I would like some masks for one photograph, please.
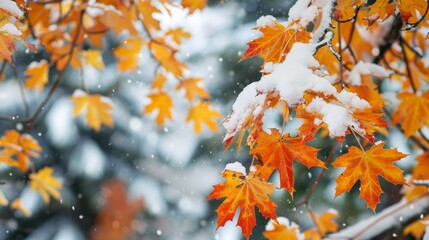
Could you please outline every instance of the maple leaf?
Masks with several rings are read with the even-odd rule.
[[[118,68],[120,72],[124,72],[129,71],[133,72],[137,69],[140,57],[140,53],[143,46],[147,44],[145,42],[139,38],[129,38],[125,40],[124,40],[123,44],[119,47],[113,51],[113,53],[118,59]]]
[[[293,28],[286,27],[282,24],[274,20],[274,24],[266,25],[262,27],[256,27],[255,29],[260,31],[264,35],[259,38],[255,39],[248,43],[248,48],[243,55],[240,61],[257,55],[261,55],[265,62],[279,63],[283,61],[295,42],[300,42],[307,43],[311,38],[310,33],[305,31],[293,29]]]
[[[399,0],[398,2],[397,0],[397,5],[400,11],[401,17],[404,23],[409,23],[413,24],[418,22],[423,15],[424,15],[429,3],[427,1],[423,0]]]
[[[76,89],[73,95],[70,100],[75,103],[73,111],[73,116],[76,117],[79,115],[85,114],[85,118],[88,126],[92,128],[96,131],[100,130],[102,124],[109,126],[113,126],[112,112],[113,104],[110,99],[104,96],[97,94],[88,94],[82,90]]]
[[[82,59],[84,64],[93,66],[95,68],[99,69],[104,68],[104,64],[101,55],[101,51],[95,50],[89,50],[81,52],[79,54]]]
[[[3,150],[0,154],[0,161],[5,163],[8,165],[13,166],[18,168],[24,172],[28,169],[31,157],[39,158],[39,153],[42,149],[38,143],[34,138],[27,134],[21,134],[15,130],[8,130],[0,139],[0,148],[3,148]]]
[[[302,239],[302,236],[297,225],[295,223],[291,222],[286,218],[282,217],[278,217],[278,222],[276,222],[272,220],[270,220],[266,227],[266,229],[264,233],[263,232],[263,236],[269,240],[297,240]]]
[[[52,176],[53,170],[52,168],[48,167],[43,167],[45,168],[41,169],[36,173],[34,173],[30,174],[30,186],[33,191],[36,191],[40,193],[45,203],[48,204],[50,201],[50,196],[51,196],[57,200],[60,200],[61,196],[59,192],[59,190],[63,188],[62,184],[58,181],[58,179]]]
[[[311,229],[304,231],[305,237],[305,239],[317,240],[321,240],[324,236],[325,237],[328,232],[336,232],[338,229],[338,225],[333,219],[338,217],[338,212],[335,210],[329,210],[320,215],[319,215],[313,211],[310,210],[309,213],[316,225],[316,228]]]
[[[174,42],[179,45],[181,44],[183,39],[189,39],[191,36],[192,35],[188,32],[183,30],[183,28],[177,28],[175,29],[171,29],[166,32],[166,37],[171,37]]]
[[[188,78],[179,82],[179,83],[176,87],[177,90],[185,89],[185,97],[191,102],[193,101],[195,97],[203,98],[205,99],[210,98],[210,94],[203,88],[197,85],[202,81],[202,78]]]
[[[374,24],[377,20],[384,20],[393,15],[396,8],[396,5],[392,3],[388,3],[391,1],[387,0],[378,0],[380,1],[376,1],[371,5],[369,6],[369,10],[365,15],[364,19],[368,21],[368,26],[370,26]]]
[[[163,89],[164,85],[167,80],[167,78],[162,74],[158,73],[152,83],[152,84],[151,88],[154,89],[161,91]]]
[[[150,30],[160,31],[160,21],[154,18],[154,13],[160,13],[160,10],[153,6],[152,5],[150,0],[138,0],[137,2],[137,6],[140,12],[143,16],[143,22],[146,28]]]
[[[255,207],[257,207],[264,217],[269,218],[276,219],[277,216],[275,210],[277,205],[267,196],[271,194],[276,187],[270,183],[259,179],[254,172],[250,172],[246,177],[243,173],[229,170],[225,170],[222,175],[226,180],[226,182],[213,186],[214,188],[207,200],[225,198],[225,199],[216,211],[218,213],[217,228],[224,226],[226,222],[233,219],[238,207],[240,207],[240,212],[237,225],[241,227],[243,235],[249,240],[253,227],[256,225]]]
[[[183,76],[182,75],[182,71],[188,68],[187,67],[187,66],[177,60],[174,55],[175,52],[168,46],[167,45],[152,41],[149,45],[153,55],[166,71],[171,72],[174,76],[179,77]]]
[[[91,240],[113,240],[126,239],[131,232],[137,230],[136,228],[135,219],[144,206],[143,200],[139,198],[131,200],[128,198],[125,184],[120,180],[114,179],[103,184],[102,191],[102,195],[105,201],[104,205],[102,206],[97,215],[96,222],[96,227],[97,231],[91,231]]]
[[[429,220],[429,215],[428,215],[423,218],[417,220],[413,222],[404,228],[403,233],[405,235],[410,235],[410,234],[416,238],[417,239],[421,239],[426,230],[427,226],[424,222],[428,222]]]
[[[350,19],[354,16],[356,11],[356,7],[360,7],[366,1],[362,0],[339,0],[336,5],[334,9],[333,16],[337,19],[342,20],[346,20]]]
[[[147,114],[157,110],[157,114],[156,121],[159,126],[163,125],[167,119],[172,119],[171,109],[173,106],[173,102],[171,98],[167,93],[163,92],[162,92],[151,94],[147,97],[149,97],[151,101],[151,103],[145,107],[144,113]]]
[[[422,180],[429,179],[429,152],[425,152],[425,153],[421,155],[416,157],[417,164],[413,167],[412,174],[410,180],[408,181],[410,186],[406,186],[405,185],[401,192],[405,194],[405,199],[409,202],[427,193],[429,191],[428,190],[426,186],[418,186],[414,185],[413,181],[416,180]]]
[[[187,119],[186,121],[190,122],[194,122],[194,129],[196,133],[200,133],[202,130],[202,124],[205,123],[205,124],[211,131],[215,132],[218,130],[218,126],[216,122],[212,119],[222,118],[222,114],[215,110],[211,109],[211,105],[205,102],[198,102],[196,105],[191,107],[188,114]]]
[[[11,203],[10,207],[13,209],[15,209],[21,212],[24,216],[29,217],[33,216],[32,215],[32,213],[28,210],[22,206],[21,200],[22,199],[18,198],[16,199]]]
[[[195,10],[199,9],[200,10],[204,9],[207,3],[207,0],[182,0],[182,2],[181,3],[184,8],[188,8],[190,13],[192,14]]]
[[[317,153],[319,150],[306,145],[300,137],[291,137],[287,134],[282,136],[278,129],[272,128],[271,130],[271,134],[266,133],[265,131],[261,131],[259,136],[256,141],[256,147],[249,152],[251,154],[256,156],[263,163],[262,167],[257,168],[257,174],[259,174],[262,179],[268,180],[275,169],[279,172],[280,178],[280,184],[281,188],[286,188],[291,195],[294,193],[294,174],[292,164],[295,159],[309,168],[315,166],[324,167],[324,163],[317,158]]]
[[[420,95],[412,93],[404,92],[397,95],[401,99],[401,103],[398,105],[397,110],[392,117],[393,124],[397,124],[399,121],[403,120],[401,127],[404,131],[405,136],[409,137],[415,134],[417,130],[424,126],[429,126],[429,90]]]
[[[48,81],[49,65],[47,61],[43,60],[38,63],[34,62],[28,66],[25,72],[27,78],[25,86],[28,89],[36,89],[37,92],[40,92]]]
[[[359,180],[361,184],[360,189],[360,197],[366,201],[368,207],[375,211],[376,206],[379,202],[379,197],[383,191],[382,190],[378,178],[379,175],[388,181],[394,184],[406,184],[401,169],[392,164],[408,155],[401,153],[394,149],[383,149],[385,143],[381,143],[371,147],[369,150],[365,151],[353,146],[349,148],[347,153],[337,158],[335,162],[333,162],[333,166],[337,168],[342,167],[346,168],[344,172],[338,177],[336,179],[337,184],[335,197],[337,197],[345,192],[349,192],[355,183]]]

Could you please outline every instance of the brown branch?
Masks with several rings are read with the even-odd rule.
[[[11,65],[13,73],[13,75],[16,82],[17,80],[18,86],[19,84],[20,93],[23,104],[26,117],[28,117],[30,113],[28,102],[25,93],[25,88],[23,82],[18,78],[18,74],[16,69],[15,67]]]
[[[76,27],[76,34],[73,39],[70,48],[68,55],[68,58],[63,69],[59,73],[57,77],[46,96],[31,116],[26,118],[17,118],[6,116],[0,116],[0,120],[27,124],[26,129],[31,128],[33,123],[41,113],[48,102],[58,87],[64,75],[65,71],[69,64],[73,56],[77,43],[78,38],[81,30],[83,18],[83,14],[85,10],[81,10],[81,15],[80,13],[79,21]]]
[[[410,65],[409,63],[407,54],[405,48],[404,40],[400,37],[399,36],[399,40],[401,47],[403,56],[406,68],[408,77],[414,93],[415,91],[416,93],[417,89],[414,80],[412,76]]]
[[[327,168],[330,163],[331,163],[336,149],[338,145],[338,142],[335,142],[334,146],[331,149],[325,163],[325,166],[319,174],[317,178],[313,184],[303,200],[295,205],[295,208],[297,208],[303,205],[308,205],[308,203],[310,199],[318,185],[321,181],[325,173],[328,169]]]

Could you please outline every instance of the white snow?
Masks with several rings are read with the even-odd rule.
[[[290,9],[289,14],[289,21],[295,22],[299,22],[301,27],[306,27],[317,15],[318,10],[317,7],[312,4],[311,5],[311,0],[301,0],[296,2],[294,6]]]
[[[331,14],[334,1],[332,0],[316,0],[313,4],[318,6],[322,8],[322,13],[321,11],[322,16],[320,24],[318,28],[313,32],[312,37],[312,42],[317,42],[319,39],[324,33],[326,29],[330,27],[331,21]]]
[[[354,93],[343,90],[339,93],[334,96],[344,105],[351,108],[351,110],[362,110],[370,107],[369,103],[367,101],[360,98]]]
[[[272,73],[274,71],[278,64],[277,64],[270,62],[268,62],[264,64],[263,69],[259,72],[266,73],[264,74]]]
[[[16,26],[10,23],[7,23],[0,28],[0,32],[6,33],[10,35],[19,36],[23,35],[22,34],[22,33],[18,28],[17,30]]]
[[[245,168],[241,163],[236,161],[237,162],[232,163],[228,163],[225,168],[224,171],[226,171],[226,170],[242,173],[245,177],[247,174],[246,175],[246,170]]]
[[[303,240],[304,239],[304,235],[303,234],[299,232],[299,227],[296,223],[288,221],[290,220],[284,217],[278,217],[277,220],[279,225],[281,225],[285,226],[290,229],[291,228],[295,228],[296,236],[297,236],[299,240]],[[274,224],[275,223],[271,218],[270,220],[265,227],[265,231],[271,231],[275,229]]]
[[[303,102],[303,98],[304,94],[307,90],[311,90],[322,93],[325,95],[330,95],[335,93],[336,89],[331,85],[329,81],[314,74],[311,68],[315,68],[319,66],[319,64],[313,56],[316,47],[312,44],[295,43],[283,63],[279,64],[272,73],[264,76],[261,79],[256,85],[257,92],[264,93],[268,93],[274,91],[278,91],[281,99],[285,101],[290,107],[295,107]]]
[[[414,180],[413,183],[417,185],[424,185],[429,187],[429,179],[425,180]]]
[[[355,86],[359,86],[362,84],[361,79],[361,75],[370,75],[374,76],[378,78],[385,78],[389,76],[391,72],[387,70],[383,67],[376,64],[365,62],[360,61],[355,66],[349,73],[347,79],[346,77],[346,82],[350,84]]]
[[[429,224],[426,228],[425,234],[422,240],[429,240]]]
[[[112,5],[107,5],[100,3],[93,3],[86,8],[86,13],[88,13],[88,15],[92,17],[96,17],[101,15],[105,13],[104,12],[108,11],[112,11],[116,13],[117,15],[122,16],[124,15]]]
[[[23,16],[23,12],[22,12],[14,1],[8,0],[3,0],[0,6],[0,8],[10,13],[16,17],[21,17]]]
[[[275,23],[276,19],[276,18],[270,15],[265,15],[267,16],[261,16],[256,22],[256,27],[258,28],[269,27],[273,27]]]

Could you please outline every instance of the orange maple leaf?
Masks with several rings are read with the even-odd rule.
[[[248,43],[248,48],[243,55],[240,61],[257,55],[261,55],[265,62],[269,62],[278,63],[282,62],[285,58],[287,53],[289,53],[292,47],[295,42],[300,42],[307,43],[311,38],[310,33],[303,30],[298,30],[293,28],[287,27],[280,23],[274,20],[274,24],[266,25],[262,27],[256,27],[255,29],[260,31],[264,35],[259,38],[255,39]]]
[[[282,217],[278,217],[278,222],[276,222],[272,220],[267,224],[265,232],[264,231],[263,236],[269,240],[297,240],[302,239],[302,235],[300,234],[298,226],[295,223],[291,222],[286,218]]]
[[[104,96],[97,94],[88,94],[81,90],[76,90],[70,100],[75,103],[73,111],[73,116],[76,117],[79,115],[85,114],[85,118],[88,126],[92,128],[96,131],[100,130],[102,124],[109,126],[113,126],[112,112],[113,104],[110,99]]]
[[[40,63],[35,62],[29,65],[26,70],[25,73],[27,77],[26,83],[25,86],[27,89],[36,89],[37,92],[40,92],[48,81],[49,65],[47,61],[43,60],[39,62]]]
[[[429,189],[425,186],[418,186],[414,185],[413,181],[416,180],[424,180],[429,179],[429,152],[425,152],[425,153],[417,157],[416,158],[417,163],[413,168],[411,177],[409,181],[408,180],[410,187],[406,186],[402,189],[402,193],[406,194],[405,195],[405,199],[410,202],[411,201],[425,194],[427,194],[428,190]]]
[[[154,89],[161,91],[163,89],[164,85],[167,80],[167,78],[163,75],[164,74],[158,73],[152,83],[152,84],[151,88]]]
[[[4,148],[0,153],[0,162],[4,162],[5,164],[19,168],[21,171],[25,172],[28,168],[30,163],[31,157],[39,158],[39,153],[42,149],[38,143],[34,138],[27,134],[21,134],[15,130],[7,130],[4,136],[0,138],[0,148]]]
[[[188,67],[176,59],[174,55],[175,51],[173,51],[170,47],[165,44],[160,43],[152,41],[149,45],[151,51],[156,60],[160,63],[165,70],[172,73],[175,77],[181,77],[182,75],[182,71],[186,69]]]
[[[329,232],[336,232],[338,229],[338,223],[336,223],[333,219],[337,218],[338,216],[338,212],[334,210],[329,210],[320,215],[315,212],[310,210],[309,213],[316,225],[316,228],[314,228],[304,231],[305,237],[305,239],[318,240],[322,239]]]
[[[406,184],[401,168],[396,167],[393,163],[407,156],[407,154],[400,153],[395,149],[383,149],[385,143],[381,143],[371,147],[369,150],[365,151],[353,146],[349,148],[347,153],[337,158],[333,165],[335,167],[346,167],[345,171],[336,179],[337,184],[335,197],[337,197],[345,192],[349,192],[359,179],[361,184],[360,197],[366,201],[368,207],[375,211],[376,205],[380,202],[379,197],[383,191],[382,190],[378,178],[379,174],[388,181],[395,184]]]
[[[420,95],[406,92],[397,94],[401,101],[401,102],[398,106],[397,110],[393,115],[393,123],[396,124],[400,121],[403,120],[401,127],[404,131],[405,136],[409,137],[415,134],[417,130],[424,126],[429,126],[429,90]]]
[[[222,114],[217,111],[212,109],[210,104],[205,102],[198,102],[196,105],[191,107],[188,114],[187,119],[188,122],[194,122],[194,129],[196,133],[200,133],[202,130],[202,124],[205,123],[205,124],[211,131],[215,132],[218,130],[218,126],[215,120],[213,119],[217,119],[222,117]]]
[[[208,200],[215,199],[226,198],[218,208],[216,211],[218,212],[217,228],[224,226],[226,222],[233,219],[238,207],[240,207],[240,212],[237,225],[242,228],[242,232],[248,240],[256,223],[255,206],[257,207],[264,217],[269,218],[276,219],[277,217],[275,210],[277,206],[268,196],[277,188],[271,183],[261,180],[254,172],[250,172],[248,176],[243,175],[242,173],[229,170],[225,170],[222,175],[226,180],[226,182],[214,186],[214,190],[209,195]]]
[[[181,3],[184,8],[188,8],[190,13],[192,14],[195,10],[199,9],[200,10],[204,9],[207,3],[207,0],[182,0],[182,2]]]
[[[263,165],[257,169],[257,174],[259,174],[262,179],[268,180],[275,169],[279,172],[280,178],[280,184],[281,188],[286,188],[291,195],[294,193],[294,174],[292,164],[295,159],[309,168],[315,166],[324,167],[324,163],[317,158],[317,153],[319,150],[306,145],[300,137],[291,137],[287,134],[282,136],[278,129],[272,128],[271,130],[271,134],[262,131],[256,141],[256,147],[250,151],[250,154],[255,155],[262,161]]]
[[[113,51],[113,53],[118,59],[118,68],[120,72],[124,72],[129,71],[133,72],[137,69],[139,61],[140,58],[139,58],[142,47],[147,43],[145,42],[139,38],[129,38],[125,40],[124,40],[123,44],[119,47]]]
[[[148,96],[151,100],[151,104],[147,105],[144,111],[145,114],[147,114],[157,110],[157,114],[156,121],[159,126],[163,125],[167,119],[171,120],[172,119],[172,115],[171,111],[173,106],[173,102],[171,98],[167,93],[163,92],[162,92],[151,94]]]
[[[171,37],[172,39],[175,43],[180,45],[181,44],[183,39],[187,39],[191,37],[191,34],[188,32],[183,30],[183,28],[174,28],[176,29],[171,29],[166,32],[166,37]]]
[[[36,191],[40,193],[45,203],[48,204],[50,201],[50,196],[51,196],[57,200],[60,200],[61,196],[59,192],[59,190],[63,188],[62,184],[58,181],[58,179],[53,176],[52,175],[53,169],[49,167],[45,167],[36,173],[34,173],[30,174],[30,184],[31,190]]]
[[[398,0],[397,3],[398,8],[400,11],[401,17],[404,23],[408,23],[413,24],[418,22],[423,15],[424,15],[429,3],[427,1],[423,0]]]
[[[154,13],[160,13],[160,10],[153,6],[150,0],[139,0],[138,2],[137,0],[137,5],[138,9],[143,16],[143,23],[148,30],[153,30],[158,31],[161,29],[159,20],[155,19],[154,17]]]
[[[199,78],[188,78],[179,82],[179,83],[176,87],[177,90],[185,89],[185,97],[191,102],[193,101],[195,97],[197,97],[206,99],[210,97],[210,94],[203,88],[198,85],[201,80],[203,79]]]

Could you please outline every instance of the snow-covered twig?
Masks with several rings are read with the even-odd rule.
[[[429,211],[429,193],[408,203],[405,199],[387,208],[378,214],[372,217],[364,219],[353,225],[333,234],[328,235],[325,239],[331,240],[348,239],[352,240],[367,239],[378,239],[377,237],[389,230],[405,223],[411,222],[422,214]]]
[[[426,186],[429,187],[429,179],[425,180],[415,180],[412,182],[416,185]]]

